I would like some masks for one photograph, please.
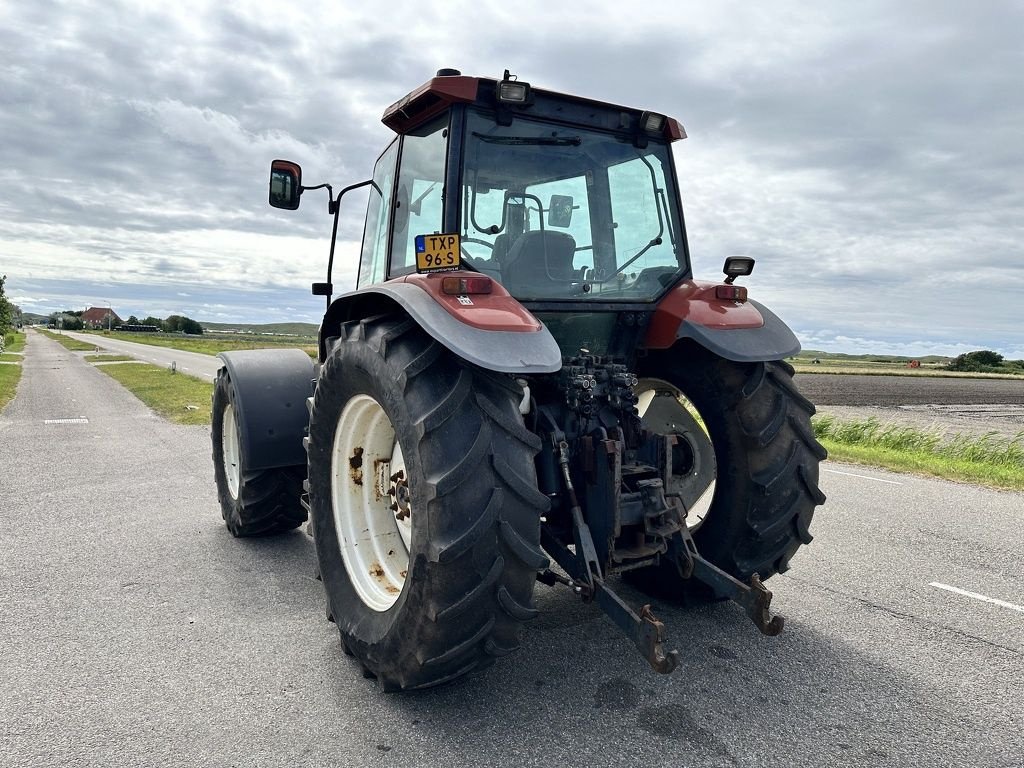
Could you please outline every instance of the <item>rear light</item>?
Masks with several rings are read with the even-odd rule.
[[[492,278],[484,276],[476,276],[472,277],[444,277],[442,283],[442,293],[449,295],[463,295],[486,294],[492,293]]]
[[[747,288],[742,286],[730,285],[720,285],[716,287],[716,297],[721,300],[743,302],[747,301]]]

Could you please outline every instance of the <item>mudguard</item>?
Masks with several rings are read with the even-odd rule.
[[[303,441],[309,421],[305,400],[313,394],[313,384],[316,374],[313,362],[305,351],[295,349],[276,350],[248,350],[225,352],[218,355],[225,363],[234,390],[235,416],[239,426],[242,465],[246,471],[307,464]]]
[[[561,369],[562,361],[561,351],[551,333],[496,282],[491,294],[460,297],[446,295],[440,292],[438,276],[410,275],[339,296],[330,306],[321,330],[321,360],[326,356],[325,339],[338,334],[341,322],[379,312],[392,310],[396,306],[405,312],[434,339],[461,358],[483,369],[510,374],[552,373]]]
[[[654,349],[667,349],[681,339],[691,339],[721,357],[737,362],[754,362],[783,359],[797,354],[802,346],[790,328],[773,312],[757,301],[738,302],[718,299],[714,295],[717,284],[686,281],[667,295],[660,303],[652,320],[646,339],[646,347]]]

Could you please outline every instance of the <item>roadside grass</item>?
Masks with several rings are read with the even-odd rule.
[[[895,471],[925,474],[956,481],[974,483],[1002,489],[1024,490],[1024,431],[1009,439],[995,432],[979,436],[959,434],[948,436],[937,430],[923,430],[912,427],[881,422],[875,418],[855,421],[841,421],[825,414],[812,419],[815,434],[829,452],[829,458],[840,461],[884,467]]]
[[[0,353],[0,362],[15,363],[19,363],[23,360],[23,356],[20,354],[16,354]]]
[[[313,357],[317,354],[316,339],[305,336],[284,336],[264,337],[233,334],[220,335],[207,333],[202,335],[172,334],[156,334],[121,332],[91,332],[97,336],[210,355],[214,355],[226,351],[260,349],[301,348]]]
[[[64,346],[67,349],[71,351],[87,351],[94,352],[96,349],[96,345],[91,343],[86,343],[62,334],[55,333],[51,331],[39,329],[41,333]]]
[[[24,332],[10,331],[4,335],[4,343],[0,345],[5,353],[14,353],[23,351],[26,343],[26,335]]]
[[[84,356],[85,361],[93,363],[98,362],[124,362],[133,360],[135,359],[128,355],[112,354],[93,354]]]
[[[21,365],[14,365],[0,365],[0,410],[1,412],[8,402],[14,398],[22,370]]]
[[[186,375],[173,373],[164,368],[148,364],[121,364],[96,367],[101,371],[117,381],[158,414],[176,423],[190,425],[205,425],[211,422],[211,401],[213,384]]]

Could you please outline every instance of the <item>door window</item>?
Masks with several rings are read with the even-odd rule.
[[[374,184],[370,191],[364,232],[361,250],[358,283],[359,287],[381,282],[385,279],[386,258],[388,242],[391,203],[394,186],[395,165],[399,143],[397,138],[380,157],[375,165],[373,177]]]

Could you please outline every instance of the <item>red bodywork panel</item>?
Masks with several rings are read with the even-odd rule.
[[[758,309],[751,304],[719,299],[715,295],[716,287],[722,283],[691,280],[681,283],[660,301],[651,321],[646,338],[646,347],[656,349],[667,349],[675,343],[680,326],[685,320],[709,328],[723,330],[761,328],[765,323]]]
[[[536,332],[542,329],[541,323],[497,282],[492,280],[492,292],[488,294],[474,294],[467,297],[473,304],[469,305],[459,302],[459,297],[442,293],[442,280],[446,277],[479,277],[479,272],[457,271],[428,274],[411,274],[395,280],[416,285],[425,291],[453,317],[471,327],[485,331]]]
[[[397,133],[403,133],[446,109],[451,104],[457,102],[473,102],[477,98],[479,79],[474,77],[460,76],[441,76],[432,79],[387,108],[382,118],[382,122]]]

